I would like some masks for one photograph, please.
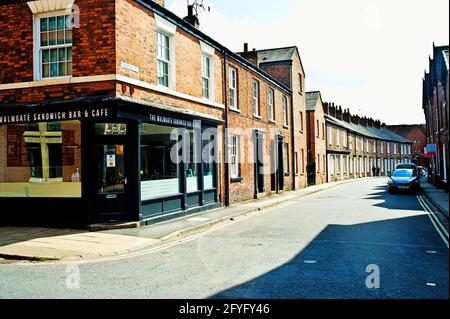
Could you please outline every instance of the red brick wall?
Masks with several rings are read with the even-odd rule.
[[[4,104],[13,103],[23,103],[40,102],[53,100],[77,98],[82,96],[105,95],[114,95],[116,87],[114,80],[109,82],[99,82],[91,83],[71,84],[54,86],[34,87],[24,89],[8,90],[0,90],[0,103]]]
[[[80,28],[73,28],[73,77],[115,73],[115,1],[88,0],[77,1],[80,11]],[[0,11],[0,84],[33,81],[33,14],[26,3],[3,5]]]
[[[291,65],[288,63],[284,64],[262,64],[261,63],[260,68],[285,85],[290,88],[291,86]]]
[[[33,81],[33,24],[31,11],[26,3],[21,4],[1,5],[0,12],[0,84],[7,83],[12,83],[29,81]]]

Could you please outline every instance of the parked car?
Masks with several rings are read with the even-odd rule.
[[[405,169],[401,168],[397,169],[390,175],[388,183],[388,192],[391,193],[400,191],[413,192],[420,192],[421,188],[421,183],[420,174],[417,169]]]

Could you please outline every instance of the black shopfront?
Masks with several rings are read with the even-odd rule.
[[[34,105],[1,106],[0,114],[0,225],[22,225],[76,227],[83,228],[90,224],[105,223],[140,222],[143,226],[220,206],[218,190],[218,167],[216,159],[217,141],[216,130],[221,121],[191,112],[179,112],[161,107],[114,98],[94,98]]]

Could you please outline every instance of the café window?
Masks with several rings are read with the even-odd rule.
[[[0,197],[44,197],[81,198],[81,127],[79,121],[66,121],[64,122],[55,122],[28,124],[14,124],[0,126],[0,153],[7,155],[0,157]]]
[[[214,188],[215,170],[214,172],[215,158],[216,154],[215,153],[216,149],[215,138],[212,134],[209,139],[203,141],[204,145],[204,149],[202,154],[203,160],[203,178],[204,190],[209,190]]]
[[[143,123],[141,126],[140,141],[141,139],[141,197],[142,201],[180,194],[180,180],[179,182],[180,172],[178,162],[178,152],[171,153],[171,150],[177,141],[171,139],[171,134],[175,127],[154,125],[154,124]]]

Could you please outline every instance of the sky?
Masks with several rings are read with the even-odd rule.
[[[290,46],[298,46],[306,76],[305,83],[307,91],[320,91],[325,102],[333,102],[345,108],[349,108],[352,113],[379,119],[388,124],[416,124],[425,122],[422,107],[422,79],[425,71],[428,67],[428,57],[432,52],[433,41],[437,45],[449,45],[449,0],[279,0],[275,1],[241,0],[204,0],[211,10],[200,13],[200,29],[207,34],[231,50],[238,52],[242,51],[244,42],[249,42],[249,48],[263,49]],[[187,0],[166,0],[166,7],[173,12],[182,17],[186,15]]]

